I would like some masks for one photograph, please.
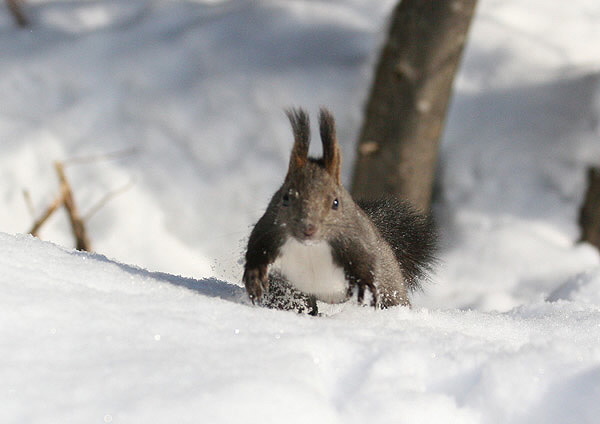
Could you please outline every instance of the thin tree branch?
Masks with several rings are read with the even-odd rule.
[[[25,0],[6,0],[7,6],[13,17],[18,26],[23,28],[29,25],[29,21],[26,16],[22,11],[21,4]]]
[[[36,237],[38,236],[38,233],[41,227],[50,217],[58,208],[64,204],[64,200],[65,198],[64,193],[61,189],[61,192],[38,220],[35,221],[32,227],[29,232],[32,235]]]
[[[27,207],[29,212],[32,217],[35,217],[35,210],[29,191],[25,189],[23,189],[23,196]]]
[[[107,153],[80,157],[71,158],[63,161],[63,165],[83,164],[102,161],[103,160],[111,160],[120,159],[137,153],[138,149],[134,147],[129,148]]]
[[[89,219],[111,200],[124,192],[133,186],[134,181],[131,181],[126,185],[108,193],[82,217],[75,203],[73,192],[65,172],[65,166],[73,164],[82,164],[104,160],[118,159],[136,152],[137,148],[132,148],[104,154],[70,159],[64,161],[56,161],[54,164],[58,177],[60,185],[60,193],[45,211],[42,216],[35,221],[29,233],[36,236],[42,226],[59,207],[64,206],[67,212],[74,237],[76,241],[76,249],[87,251],[91,251],[91,243],[86,230],[85,222]],[[35,216],[29,193],[24,191],[25,200],[33,216]]]
[[[74,236],[76,240],[76,249],[78,250],[91,251],[91,244],[85,228],[84,222],[81,218],[73,197],[71,187],[66,177],[64,170],[64,164],[58,160],[55,164],[55,168],[59,178],[61,186],[61,190],[64,196],[64,202],[63,202],[68,214]]]
[[[123,186],[106,194],[102,199],[98,202],[84,215],[83,220],[87,222],[100,210],[111,200],[127,191],[136,183],[132,180]]]

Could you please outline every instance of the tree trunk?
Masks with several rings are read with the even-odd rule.
[[[580,211],[579,223],[582,230],[581,240],[588,242],[600,249],[600,168],[590,168],[588,171],[588,186],[584,201]]]
[[[367,106],[366,117],[359,140],[357,160],[355,164],[352,192],[357,199],[372,200],[391,194],[406,199],[423,211],[429,210],[437,160],[439,140],[442,132],[453,81],[466,40],[470,23],[474,14],[476,0],[402,0],[393,12],[388,38],[380,56]]]

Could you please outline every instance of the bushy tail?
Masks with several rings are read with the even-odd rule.
[[[407,203],[393,197],[372,201],[357,201],[358,204],[372,220],[383,237],[391,246],[403,272],[407,288],[411,291],[421,288],[421,283],[432,270],[436,260],[435,256],[437,245],[438,234],[433,221],[432,217],[420,213]]]

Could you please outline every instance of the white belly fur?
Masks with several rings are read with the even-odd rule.
[[[339,303],[346,300],[348,284],[346,280],[343,268],[334,264],[329,244],[323,241],[313,244],[304,244],[290,237],[282,247],[279,256],[273,265],[294,287],[305,293],[314,295],[320,300],[331,303]]]

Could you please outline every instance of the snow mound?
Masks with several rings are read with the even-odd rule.
[[[303,423],[309,420],[333,423],[387,422],[426,423],[453,422],[468,423],[593,422],[600,412],[597,400],[600,393],[600,309],[579,301],[530,304],[506,313],[415,310],[399,307],[383,311],[350,305],[331,317],[312,317],[254,307],[247,301],[243,288],[212,279],[198,280],[151,272],[116,262],[100,255],[76,252],[26,236],[0,235],[0,337],[4,366],[0,368],[0,379],[3,383],[1,421],[5,423],[34,422],[196,422]]]

